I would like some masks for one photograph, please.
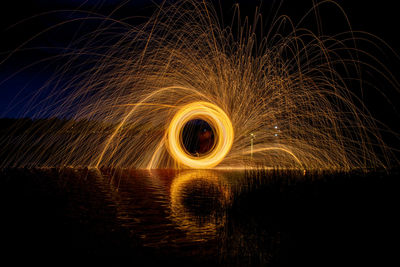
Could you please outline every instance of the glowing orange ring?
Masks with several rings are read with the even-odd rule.
[[[231,149],[234,137],[234,133],[231,121],[224,111],[217,106],[208,102],[194,102],[184,106],[177,111],[172,120],[167,131],[167,147],[171,156],[179,163],[192,168],[212,168],[220,163]],[[201,119],[210,124],[214,131],[215,143],[213,149],[205,155],[198,157],[189,154],[181,142],[181,135],[183,127],[185,126],[187,122],[195,119]]]

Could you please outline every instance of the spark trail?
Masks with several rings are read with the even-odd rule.
[[[53,82],[62,80],[65,73],[74,74],[62,89],[57,87],[47,100],[48,105],[40,112],[39,116],[66,118],[70,120],[61,126],[56,126],[50,122],[25,132],[17,141],[4,138],[0,143],[9,152],[1,166],[72,166],[146,168],[278,167],[308,169],[345,169],[389,166],[393,158],[391,150],[383,141],[375,119],[369,114],[362,101],[353,92],[349,80],[362,80],[358,77],[347,77],[341,70],[357,70],[368,65],[359,59],[358,54],[373,56],[355,46],[356,41],[369,40],[365,35],[350,31],[333,36],[321,36],[304,27],[297,26],[286,16],[276,17],[264,37],[256,32],[261,23],[260,14],[256,14],[254,23],[243,22],[238,15],[229,26],[224,26],[213,6],[209,2],[185,0],[168,5],[163,4],[146,23],[136,26],[109,19],[98,30],[78,39],[74,44],[78,48],[66,55],[71,59],[54,77]],[[209,124],[215,137],[211,150],[203,155],[191,155],[183,145],[182,130],[190,120],[202,119]],[[398,87],[397,81],[369,64],[372,70]],[[325,1],[314,5],[310,12],[323,3],[340,10],[335,2]]]

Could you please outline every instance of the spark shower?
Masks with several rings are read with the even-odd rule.
[[[68,60],[44,87],[58,84],[41,104],[42,108],[36,117],[67,119],[61,125],[53,120],[47,120],[26,130],[16,138],[9,136],[0,141],[3,148],[10,152],[0,166],[49,166],[145,168],[214,168],[277,167],[303,169],[341,169],[387,167],[395,161],[391,150],[383,140],[377,122],[354,91],[354,83],[362,89],[363,80],[358,75],[364,67],[398,87],[396,79],[379,69],[385,69],[380,61],[356,45],[361,42],[372,42],[373,36],[349,30],[332,36],[317,34],[303,25],[301,21],[297,24],[285,16],[276,17],[267,29],[262,30],[262,15],[256,12],[253,23],[240,18],[240,6],[235,6],[232,22],[228,25],[224,24],[214,6],[206,1],[184,0],[161,4],[147,21],[140,25],[132,25],[105,17],[97,30],[75,39],[64,55]],[[213,137],[210,147],[205,153],[191,153],[185,144],[184,128],[191,122],[198,120],[208,124]],[[333,1],[321,1],[313,6],[304,18],[314,15],[315,10],[323,5],[330,5],[332,9],[342,12],[340,7]],[[373,60],[374,64],[365,64],[360,55]],[[343,12],[343,22],[348,20]],[[37,104],[33,98],[31,107]]]

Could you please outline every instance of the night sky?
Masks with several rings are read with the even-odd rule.
[[[12,1],[3,1],[0,10],[0,28],[1,32],[0,57],[3,60],[16,48],[30,38],[44,29],[58,23],[74,18],[88,16],[83,12],[70,13],[71,10],[93,11],[107,16],[120,5],[125,5],[111,16],[116,19],[123,19],[133,16],[150,16],[154,10],[152,2],[159,3],[161,0],[134,0],[130,1],[114,0],[33,0],[14,0]],[[102,21],[98,20],[87,23],[80,29],[77,23],[73,23],[40,36],[27,44],[25,48],[36,48],[32,50],[22,51],[15,54],[0,65],[0,117],[18,117],[22,108],[30,98],[31,94],[37,90],[53,74],[56,64],[40,63],[19,72],[24,67],[41,60],[61,53],[73,38],[99,25]],[[367,31],[384,39],[400,55],[400,42],[398,36],[398,10],[395,6],[395,1],[384,0],[378,1],[338,1],[347,13],[355,30]],[[274,14],[278,9],[278,14],[287,14],[296,22],[312,6],[312,0],[290,0],[282,1],[264,0],[262,6],[263,14],[268,22],[268,14]],[[321,15],[324,26],[324,33],[340,32],[344,21],[333,8],[321,10]],[[371,100],[368,104],[377,111],[377,117],[383,118],[389,113],[395,112],[391,107]],[[254,12],[254,7],[259,4],[260,0],[240,0],[242,14],[252,16]],[[400,65],[389,53],[381,58],[391,69],[396,76],[399,71]],[[232,13],[232,1],[215,0],[216,3],[220,2],[220,8],[225,18]],[[60,12],[43,15],[30,20],[25,20],[29,17],[54,10],[70,10],[66,12]],[[143,20],[134,18],[126,20],[132,24],[143,22]],[[389,98],[394,99],[399,95],[389,93]],[[314,22],[310,20],[311,27],[315,27]],[[390,87],[383,90],[391,91]],[[44,47],[59,47],[50,49]],[[371,94],[370,99],[375,99]]]

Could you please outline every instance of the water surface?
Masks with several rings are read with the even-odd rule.
[[[307,173],[291,171],[158,170],[146,171],[135,170],[54,168],[50,169],[5,169],[1,171],[1,198],[4,226],[2,230],[3,241],[8,249],[2,251],[16,263],[38,263],[52,265],[59,263],[107,264],[114,266],[130,265],[140,266],[172,264],[197,266],[291,266],[298,265],[319,266],[336,265],[345,262],[355,264],[374,261],[380,264],[393,259],[396,249],[388,243],[394,238],[398,223],[394,211],[399,197],[395,188],[398,184],[396,176],[376,172],[372,174],[355,173]]]

